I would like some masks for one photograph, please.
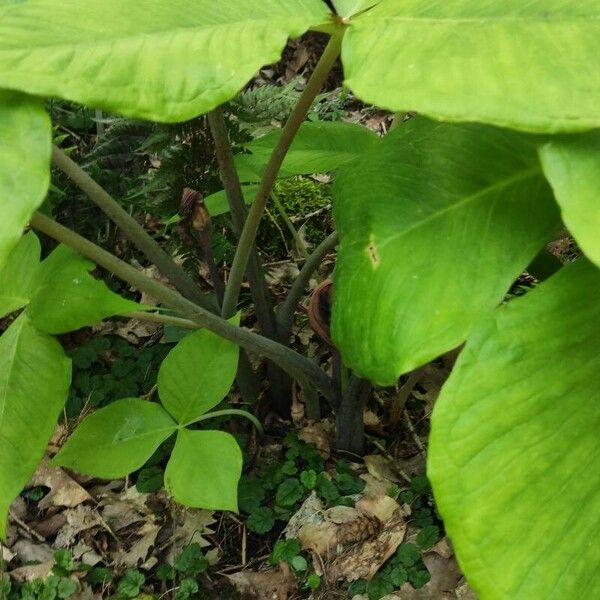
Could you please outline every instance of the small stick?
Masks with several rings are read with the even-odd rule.
[[[417,446],[422,454],[425,454],[426,452],[425,448],[421,440],[418,435],[407,410],[405,409],[403,414],[406,421],[408,427]]]
[[[33,529],[18,517],[13,511],[9,511],[10,518],[20,527],[28,533],[33,538],[40,542],[45,542],[46,538]]]

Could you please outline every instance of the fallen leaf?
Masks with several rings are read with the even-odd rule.
[[[149,568],[147,563],[151,549],[154,547],[157,535],[159,530],[159,526],[151,522],[146,522],[134,534],[140,537],[126,550],[121,547],[114,556],[115,565],[130,567],[140,567]]]
[[[393,483],[397,483],[405,481],[401,474],[391,460],[381,455],[370,455],[364,457],[364,462],[369,473],[374,477],[381,480],[386,480]]]
[[[296,579],[287,565],[283,564],[280,568],[271,570],[258,572],[252,571],[241,571],[232,575],[227,575],[228,578],[242,596],[242,600],[287,600],[296,590]]]
[[[343,554],[335,559],[329,568],[328,575],[332,581],[343,579],[350,581],[362,578],[370,580],[396,550],[404,538],[407,526],[405,513],[400,507],[391,519],[382,525],[377,536],[362,543],[353,545]]]
[[[52,548],[48,545],[43,543],[35,543],[27,539],[20,539],[11,546],[11,551],[14,552],[21,563],[42,563],[53,560],[54,552]]]
[[[298,438],[306,443],[313,444],[320,452],[324,459],[328,459],[331,452],[331,447],[333,440],[333,431],[322,422],[310,424],[301,429],[298,433]]]
[[[8,548],[1,543],[0,544],[0,551],[1,549],[0,555],[2,559],[5,563],[8,563],[12,561],[15,556],[15,554],[11,552]]]
[[[176,507],[174,521],[172,525],[172,530],[169,534],[170,543],[166,558],[167,563],[172,565],[175,559],[182,551],[185,547],[194,542],[199,544],[201,548],[206,548],[212,545],[205,537],[214,533],[211,526],[216,522],[213,511],[180,507]]]
[[[92,499],[88,492],[76,482],[60,468],[53,467],[48,459],[44,458],[39,465],[35,473],[28,484],[26,490],[33,487],[44,486],[51,489],[46,496],[39,501],[38,509],[45,510],[52,506],[59,507],[74,507]]]
[[[15,582],[20,583],[28,581],[33,581],[37,579],[46,579],[50,574],[54,565],[54,560],[53,559],[38,564],[28,565],[17,568],[10,571],[9,575]]]
[[[77,535],[94,527],[103,527],[102,521],[94,508],[86,505],[82,505],[72,509],[68,509],[62,513],[66,518],[67,522],[59,531],[55,540],[54,545],[59,548],[69,548],[75,543]]]
[[[392,518],[394,514],[399,508],[398,503],[392,498],[386,495],[371,496],[369,495],[362,495],[364,496],[355,503],[356,508],[366,514],[376,517],[382,522],[386,522]]]
[[[142,522],[152,515],[151,510],[145,505],[149,494],[143,494],[137,491],[136,487],[130,487],[117,494],[108,492],[99,502],[101,509],[100,513],[105,522],[109,525],[113,532],[117,532],[130,526],[133,524]]]

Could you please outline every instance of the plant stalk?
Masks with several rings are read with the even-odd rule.
[[[330,379],[313,361],[274,341],[232,324],[202,307],[195,304],[177,292],[148,277],[133,267],[81,236],[37,211],[30,221],[31,226],[73,249],[142,291],[147,293],[162,303],[179,312],[190,320],[220,336],[233,342],[246,349],[266,356],[291,375],[300,379],[306,376],[334,406],[338,404],[338,397]]]
[[[194,330],[200,328],[196,322],[190,320],[154,312],[141,312],[133,312],[123,316],[124,319],[133,319],[171,326]]]
[[[231,213],[234,233],[239,240],[247,215],[247,211],[239,178],[235,164],[222,108],[218,107],[208,114],[208,120],[213,138],[222,181]],[[274,340],[278,340],[278,329],[271,296],[264,274],[263,268],[254,242],[250,249],[246,271],[254,304],[257,321],[263,335]],[[291,394],[291,378],[275,364],[268,362],[267,367],[271,399],[274,406],[281,415],[286,417],[289,410]],[[221,298],[222,311],[221,315],[225,318],[229,318],[228,309]],[[245,363],[241,360],[240,368],[245,367]]]
[[[180,428],[185,428],[193,424],[206,420],[223,416],[241,416],[251,421],[259,433],[263,436],[264,431],[260,421],[253,414],[241,409],[224,409],[207,413],[206,413],[192,420],[185,424],[180,426]]]
[[[268,198],[271,192],[279,170],[297,132],[304,120],[312,103],[322,87],[340,52],[342,37],[342,30],[332,35],[304,90],[286,123],[277,144],[273,150],[266,167],[254,200],[251,206],[240,237],[226,289],[223,305],[223,314],[231,314],[235,311],[244,274],[256,236],[261,218],[264,212]]]
[[[350,379],[348,386],[343,395],[341,403],[336,412],[336,446],[338,450],[345,451],[361,456],[364,452],[364,419],[363,414],[367,399],[372,390],[372,386],[370,382],[364,379],[359,378],[353,375]]]
[[[278,307],[277,314],[278,327],[280,332],[280,339],[284,344],[288,341],[291,335],[295,310],[307,287],[313,274],[318,268],[325,256],[335,248],[339,241],[337,232],[333,232],[319,244],[309,256],[292,285],[284,302]]]
[[[218,107],[208,114],[208,120],[213,138],[222,181],[229,205],[235,235],[239,239],[242,233],[247,215],[247,211],[239,178],[235,165],[222,108]],[[270,293],[266,281],[260,260],[253,240],[249,253],[248,262],[246,272],[254,302],[257,320],[263,334],[275,340],[277,336],[276,322]],[[228,314],[224,303],[221,314],[225,318],[230,318],[235,310]]]
[[[310,254],[305,243],[302,239],[298,231],[292,222],[278,196],[273,190],[270,195],[277,210],[293,239],[297,250],[301,255],[305,260]]]
[[[160,271],[187,298],[206,309],[214,312],[218,312],[218,306],[215,300],[209,295],[202,293],[181,267],[175,263],[172,259],[131,215],[96,182],[75,162],[71,159],[58,147],[52,146],[52,162],[58,168],[98,206],[121,230],[124,234]]]

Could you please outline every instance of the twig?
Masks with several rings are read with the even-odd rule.
[[[416,431],[409,414],[406,408],[403,413],[409,430],[410,431],[414,441],[417,446],[422,454],[425,455],[426,451],[424,446]]]
[[[45,542],[46,538],[33,529],[18,517],[13,511],[9,511],[10,518],[20,527],[29,534],[33,538],[40,542]]]

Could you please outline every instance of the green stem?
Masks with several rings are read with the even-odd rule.
[[[244,274],[266,204],[280,168],[296,134],[304,120],[312,103],[322,87],[340,52],[343,30],[339,30],[331,37],[304,90],[286,123],[269,159],[258,189],[242,231],[230,273],[223,304],[223,314],[233,314],[236,308]]]
[[[325,257],[329,252],[333,251],[338,242],[338,237],[337,232],[333,232],[310,254],[295,280],[285,300],[279,307],[277,313],[278,325],[282,342],[288,340],[291,334],[295,310],[309,283],[310,279]]]
[[[246,418],[251,421],[261,436],[265,433],[259,420],[252,414],[246,411],[238,409],[224,409],[207,413],[206,413],[190,421],[184,425],[179,426],[182,428],[190,426],[192,424],[206,420],[223,416],[241,416]]]
[[[308,377],[327,399],[334,404],[337,403],[337,394],[330,379],[313,361],[274,341],[232,324],[222,318],[191,302],[175,291],[168,288],[79,235],[37,211],[31,219],[31,226],[70,247],[137,288],[155,298],[160,302],[179,312],[192,321],[216,334],[237,344],[246,349],[263,355],[270,359],[291,375],[301,378]]]
[[[177,265],[171,258],[131,215],[79,166],[60,149],[53,145],[52,152],[52,163],[63,172],[78,187],[120,228],[123,233],[173,284],[184,296],[199,305],[214,312],[218,311],[218,306],[215,300],[201,291],[188,276],[181,266]]]
[[[293,239],[297,249],[304,259],[308,258],[309,254],[308,250],[305,244],[294,225],[290,219],[284,207],[275,191],[271,191],[271,197],[278,211]]]
[[[194,322],[190,320],[154,312],[143,312],[133,312],[122,316],[126,319],[135,319],[165,325],[173,326],[188,329],[199,329],[199,326]]]
[[[247,215],[247,210],[239,178],[235,164],[222,108],[218,107],[208,114],[208,120],[213,138],[222,181],[231,213],[234,232],[238,240],[242,233]],[[277,339],[276,324],[272,301],[255,244],[253,243],[250,250],[248,263],[246,271],[254,303],[257,321],[263,334],[272,339]],[[233,311],[229,315],[224,304],[221,313],[224,318],[232,317]]]

